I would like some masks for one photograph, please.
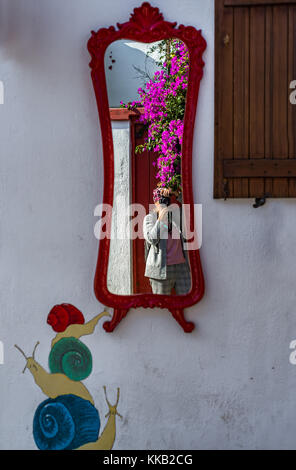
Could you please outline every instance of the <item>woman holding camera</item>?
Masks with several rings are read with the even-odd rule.
[[[153,191],[153,199],[156,209],[145,217],[143,227],[144,236],[148,249],[148,253],[146,263],[145,276],[149,278],[151,287],[154,294],[165,295],[170,295],[174,288],[177,295],[184,295],[188,294],[191,288],[191,278],[188,255],[187,251],[184,248],[184,240],[180,223],[181,215],[180,205],[176,201],[176,205],[171,203],[175,195],[168,190],[158,188]]]

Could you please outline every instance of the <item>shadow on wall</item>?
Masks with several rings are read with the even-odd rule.
[[[34,6],[24,0],[1,0],[0,7],[0,51],[7,57],[19,62],[26,62],[31,61],[35,54],[40,54],[40,49],[44,49],[45,53],[47,37],[45,33],[48,29],[48,25],[43,24],[48,19],[44,15],[44,7],[43,2],[34,2]]]
[[[51,56],[56,60],[66,62],[76,48],[78,54],[84,53],[88,60],[87,42],[90,36],[91,26],[87,26],[89,22],[88,14],[82,17],[81,12],[82,4],[80,0],[76,1],[72,0],[61,2],[54,0],[49,1],[31,0],[0,0],[0,53],[4,59],[10,59],[23,65],[41,64],[38,71],[42,72],[44,63]],[[85,31],[82,21],[86,22]],[[92,0],[89,7],[94,6]],[[62,46],[62,51],[56,49]]]

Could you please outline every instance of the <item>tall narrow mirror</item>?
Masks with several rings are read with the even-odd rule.
[[[192,27],[166,21],[159,9],[145,1],[139,8],[135,8],[127,22],[92,32],[87,46],[91,56],[90,68],[100,118],[104,163],[104,187],[98,257],[94,282],[95,295],[101,303],[114,309],[112,320],[104,323],[104,329],[111,333],[127,314],[130,309],[139,307],[168,309],[186,333],[192,332],[195,325],[184,318],[184,310],[200,301],[204,294],[204,279],[200,256],[200,249],[192,184],[192,158],[193,136],[200,83],[203,75],[204,62],[202,56],[207,44],[200,31]]]

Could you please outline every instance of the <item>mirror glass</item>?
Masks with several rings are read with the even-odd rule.
[[[151,44],[147,44],[126,40],[116,41],[109,46],[105,54],[105,71],[111,119],[114,151],[114,197],[107,285],[110,292],[117,295],[131,295],[149,293],[159,295],[187,295],[191,289],[191,276],[189,253],[186,248],[185,218],[182,203],[182,152],[184,117],[188,84],[189,62],[189,54],[185,44],[176,38]]]

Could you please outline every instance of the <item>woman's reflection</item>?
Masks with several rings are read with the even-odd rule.
[[[191,278],[188,255],[184,245],[184,237],[182,232],[181,213],[181,205],[178,200],[179,196],[178,194],[166,189],[156,188],[153,193],[153,199],[155,206],[154,210],[145,217],[143,225],[143,230],[146,246],[146,261],[145,276],[149,278],[151,287],[154,294],[163,295],[171,295],[174,288],[177,295],[184,295],[188,294],[191,288]]]

